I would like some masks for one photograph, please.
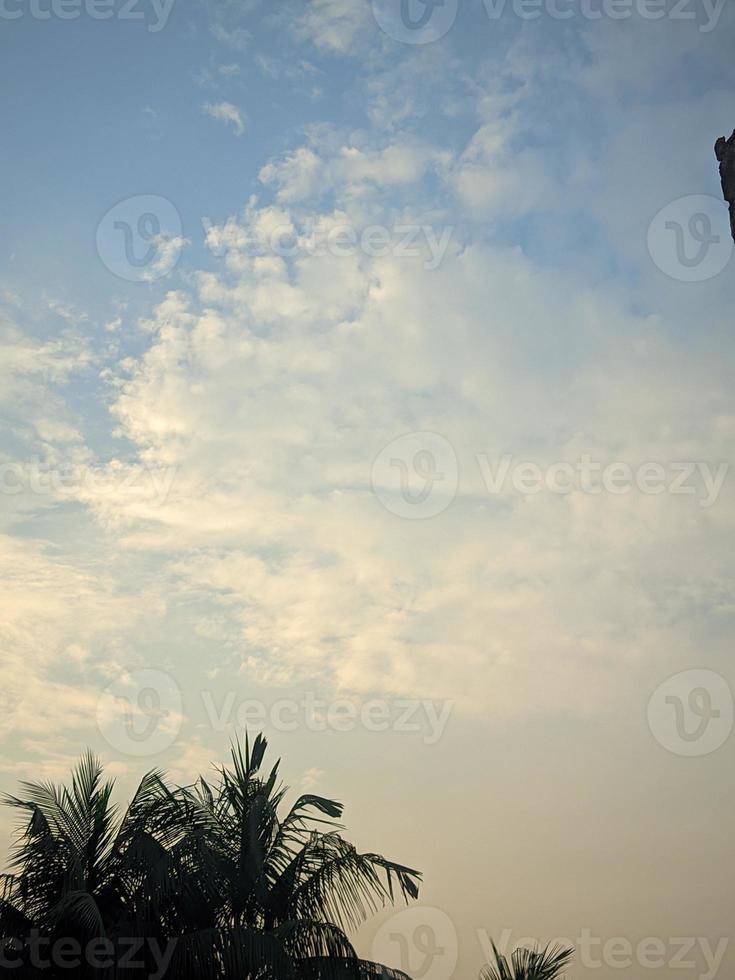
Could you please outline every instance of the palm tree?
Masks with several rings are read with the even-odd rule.
[[[361,854],[339,834],[342,805],[319,796],[303,795],[281,816],[286,788],[278,782],[278,761],[269,772],[262,772],[267,742],[262,736],[232,748],[232,766],[219,768],[214,786],[202,777],[190,786],[169,788],[161,772],[147,773],[122,819],[111,802],[112,783],[102,783],[101,765],[88,753],[74,772],[70,790],[47,784],[24,784],[26,798],[5,801],[29,815],[14,854],[13,874],[4,877],[0,905],[0,943],[11,944],[14,959],[22,959],[27,973],[15,972],[18,979],[35,976],[27,941],[20,950],[12,942],[36,931],[51,941],[71,936],[83,947],[95,940],[139,941],[138,968],[83,966],[75,975],[93,977],[161,976],[161,950],[171,950],[165,964],[173,977],[202,980],[348,980],[393,975],[380,966],[360,962],[346,934],[373,912],[398,898],[417,898],[420,873],[375,854]]]
[[[334,801],[311,795],[300,796],[282,818],[280,813],[286,790],[278,781],[278,761],[269,772],[261,772],[268,743],[259,735],[252,744],[232,748],[232,768],[219,768],[217,784],[212,786],[203,778],[161,798],[163,823],[181,828],[183,834],[177,843],[175,875],[189,897],[186,903],[172,902],[178,919],[175,933],[180,937],[172,965],[177,977],[246,976],[251,964],[266,963],[274,976],[319,977],[361,976],[364,971],[346,934],[373,912],[400,897],[407,900],[418,896],[418,873],[375,854],[361,854],[340,835],[336,819],[342,816],[342,806]]]
[[[495,962],[494,966],[489,964],[481,971],[480,980],[556,980],[561,977],[573,958],[574,953],[573,949],[557,945],[547,945],[544,949],[520,947],[513,951],[510,959],[499,953],[493,941],[492,945]]]
[[[113,782],[103,782],[101,765],[88,751],[73,772],[71,788],[57,787],[51,783],[24,783],[25,798],[7,797],[5,803],[28,814],[12,858],[13,873],[0,876],[0,936],[4,967],[11,963],[15,977],[57,976],[56,970],[38,965],[40,960],[46,962],[51,945],[70,939],[81,947],[100,937],[137,936],[136,932],[124,928],[136,906],[136,897],[148,875],[135,846],[145,833],[145,822],[158,789],[160,774],[150,772],[142,781],[122,820],[111,800]],[[96,975],[82,956],[76,975],[82,977]]]

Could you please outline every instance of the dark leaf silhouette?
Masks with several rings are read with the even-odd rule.
[[[279,782],[278,765],[265,769],[266,739],[260,735],[232,748],[231,765],[218,769],[213,782],[200,777],[193,785],[171,787],[161,772],[145,774],[127,810],[121,816],[111,800],[113,783],[104,781],[100,763],[88,752],[74,770],[70,788],[44,783],[25,783],[21,794],[5,801],[23,814],[24,822],[13,856],[11,873],[0,880],[0,943],[17,979],[70,977],[69,966],[39,966],[33,937],[42,936],[47,951],[62,940],[76,942],[81,957],[75,977],[100,979],[172,976],[180,980],[302,980],[342,980],[399,975],[359,960],[346,934],[373,912],[399,899],[417,898],[420,874],[377,854],[361,854],[340,835],[341,804],[315,795],[303,795],[285,810],[286,787]],[[104,942],[109,953],[103,963],[88,954],[89,944]],[[135,957],[122,967],[122,955],[135,942]]]
[[[518,947],[509,958],[499,952],[493,941],[492,947],[495,963],[487,966],[481,971],[480,980],[558,980],[570,964],[573,957],[573,950],[559,945],[548,945],[542,951],[537,948]]]

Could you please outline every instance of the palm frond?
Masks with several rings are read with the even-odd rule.
[[[217,769],[218,778],[171,787],[162,771],[145,773],[127,809],[120,816],[112,800],[113,783],[104,780],[100,762],[88,751],[74,769],[69,786],[24,782],[21,795],[4,801],[21,812],[23,822],[12,856],[13,874],[0,878],[0,940],[37,931],[45,937],[72,936],[84,944],[92,938],[155,937],[159,944],[174,946],[171,974],[182,980],[221,980],[232,977],[254,980],[364,980],[381,976],[376,966],[359,961],[346,933],[372,912],[399,898],[416,898],[421,874],[374,853],[361,854],[339,834],[342,804],[313,794],[302,795],[286,810],[287,787],[279,780],[279,761],[266,768],[267,740],[261,735],[232,745],[231,764]]]
[[[574,956],[574,950],[560,945],[550,944],[540,951],[537,947],[520,947],[513,951],[509,959],[505,955],[500,953],[493,941],[492,946],[495,963],[484,966],[479,980],[557,980],[569,966]]]

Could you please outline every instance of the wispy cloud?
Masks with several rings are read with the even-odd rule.
[[[367,26],[373,26],[369,4],[358,0],[311,0],[302,14],[293,24],[293,33],[299,40],[308,40],[318,48],[343,55],[353,52],[358,37]]]
[[[217,120],[231,126],[236,136],[244,135],[245,127],[244,121],[240,111],[236,106],[228,102],[220,102],[218,103],[208,103],[204,104],[203,109],[204,113]]]

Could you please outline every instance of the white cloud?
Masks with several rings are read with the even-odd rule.
[[[416,857],[439,904],[460,924],[483,922],[481,866],[498,863],[496,838],[510,841],[498,872],[509,925],[558,936],[577,918],[578,881],[593,868],[606,887],[596,896],[598,917],[631,936],[648,915],[647,932],[665,936],[702,919],[714,931],[728,888],[718,837],[704,855],[708,908],[689,890],[660,830],[673,813],[679,842],[693,826],[718,829],[716,806],[698,791],[682,793],[682,769],[645,730],[645,701],[666,674],[702,664],[731,677],[733,489],[730,475],[715,506],[703,509],[695,495],[488,493],[476,454],[549,464],[591,454],[601,461],[728,461],[733,453],[731,275],[695,287],[664,278],[646,255],[646,223],[662,203],[682,193],[719,192],[711,141],[733,121],[726,83],[731,31],[709,40],[691,24],[598,22],[487,22],[481,4],[467,5],[450,36],[419,51],[389,44],[370,21],[369,3],[297,3],[295,31],[325,52],[366,55],[359,65],[320,59],[318,80],[290,46],[293,4],[261,21],[240,3],[216,4],[217,36],[256,57],[261,28],[278,60],[259,61],[265,105],[305,97],[315,80],[330,97],[321,109],[350,123],[307,127],[305,142],[264,165],[258,195],[228,219],[207,224],[207,272],[183,268],[178,288],[148,311],[136,336],[131,319],[160,285],[131,294],[123,330],[107,314],[87,321],[67,300],[55,304],[45,332],[31,315],[3,320],[0,397],[5,418],[0,466],[32,459],[78,466],[82,481],[43,497],[33,491],[3,495],[0,616],[7,708],[1,728],[5,774],[59,777],[90,741],[108,758],[116,754],[95,727],[97,692],[118,674],[153,665],[172,674],[183,695],[184,727],[169,756],[176,778],[189,779],[221,754],[248,698],[266,706],[291,695],[421,698],[455,701],[442,744],[425,747],[412,735],[277,733],[306,787],[321,779],[314,762],[339,775],[340,792],[359,803],[369,780],[354,760],[364,760],[386,804],[355,808],[356,831],[403,853],[384,763],[402,775]],[[409,521],[387,511],[371,490],[371,462],[395,437],[417,429],[441,433],[455,449],[459,478],[456,497],[443,514]],[[439,267],[394,254],[314,254],[313,238],[346,222],[356,229],[407,222],[457,229]],[[459,843],[431,868],[436,828],[452,827],[455,792],[438,805],[435,785],[447,776],[467,797]],[[495,752],[513,808],[474,773],[489,745]],[[541,878],[534,909],[514,855],[529,845]],[[652,891],[635,860],[645,850],[668,877]],[[626,893],[645,896],[624,913],[609,880],[609,853]],[[230,56],[208,62],[213,92],[241,84],[216,70]],[[127,777],[161,761],[117,759],[111,769]],[[457,975],[477,976],[479,949],[464,950]],[[281,255],[266,244],[281,229],[295,252]],[[632,829],[624,814],[638,798],[650,802]],[[223,726],[206,717],[201,694],[210,691]],[[469,761],[471,788],[456,782],[458,757]],[[567,888],[549,919],[543,895]],[[683,895],[673,925],[663,898]],[[703,761],[705,779],[726,755]],[[477,12],[484,35],[466,35]],[[359,132],[363,116],[380,131]],[[601,826],[612,844],[600,851]]]
[[[688,497],[487,494],[475,456],[511,454],[546,465],[592,452],[602,460],[724,459],[735,426],[724,379],[707,350],[697,356],[672,340],[657,319],[616,299],[615,288],[583,283],[575,270],[546,270],[515,246],[489,245],[482,233],[457,243],[433,272],[417,259],[396,256],[314,254],[310,239],[338,226],[426,219],[421,187],[430,182],[431,220],[441,224],[456,202],[483,230],[499,217],[524,215],[570,189],[551,186],[518,113],[534,86],[508,97],[488,83],[476,103],[477,128],[459,154],[393,132],[387,140],[321,128],[302,146],[261,168],[261,181],[273,204],[251,198],[241,213],[220,224],[206,223],[206,242],[220,265],[189,276],[187,289],[170,293],[142,324],[148,347],[120,364],[111,395],[113,416],[138,457],[84,463],[92,473],[175,472],[170,491],[133,493],[122,479],[101,491],[87,485],[62,497],[86,505],[126,554],[140,552],[159,564],[169,593],[202,596],[246,676],[280,684],[315,676],[335,689],[455,699],[459,709],[480,715],[563,710],[583,714],[591,710],[590,689],[613,702],[620,688],[618,669],[687,658],[690,640],[675,624],[701,629],[691,607],[718,609],[732,583],[723,542],[734,518],[729,487],[709,512]],[[461,482],[452,508],[430,521],[405,521],[385,511],[370,490],[371,461],[396,435],[423,430],[444,434],[458,454]],[[16,379],[45,363],[63,380],[78,358],[46,347],[40,361],[15,337]],[[676,586],[670,556],[686,549],[692,581]],[[281,233],[294,242],[293,254],[277,254],[265,244]],[[75,429],[36,429],[62,443]]]
[[[279,163],[270,163],[263,167],[259,175],[263,184],[276,184],[278,188],[278,197],[280,201],[285,202],[302,200],[319,193],[324,167],[323,161],[309,147],[300,147]]]
[[[220,43],[233,50],[243,53],[249,49],[252,41],[252,35],[248,30],[240,26],[235,26],[231,24],[226,25],[220,21],[213,24],[210,29],[213,37]]]
[[[465,207],[474,214],[496,217],[510,215],[517,216],[536,210],[541,203],[553,206],[559,190],[555,188],[540,161],[538,153],[528,148],[519,148],[515,143],[518,137],[519,123],[515,115],[494,114],[494,118],[482,124],[472,138],[451,172],[450,179]]]
[[[202,106],[204,113],[217,120],[231,126],[236,136],[242,136],[245,130],[245,124],[240,110],[234,105],[228,102],[224,102],[217,103],[207,103]]]
[[[294,257],[251,254],[250,244],[282,221],[298,230],[300,223],[284,205],[259,207],[252,201],[240,217],[207,232],[223,268],[199,277],[194,294],[172,293],[150,318],[151,344],[120,389],[114,409],[122,430],[149,464],[177,466],[177,480],[167,501],[154,507],[127,494],[88,499],[104,524],[115,523],[126,547],[179,555],[167,568],[183,588],[209,597],[237,623],[236,647],[248,675],[266,682],[322,677],[336,689],[454,699],[459,710],[500,715],[563,710],[581,714],[604,708],[589,692],[613,703],[621,686],[620,660],[632,674],[649,662],[674,662],[690,652],[685,632],[672,627],[690,616],[689,592],[673,589],[669,554],[685,549],[704,604],[716,606],[731,583],[721,533],[734,519],[730,492],[709,512],[688,497],[487,494],[475,454],[533,459],[544,465],[590,452],[602,460],[725,459],[733,420],[723,417],[723,390],[698,385],[690,352],[676,350],[654,319],[627,312],[601,290],[580,293],[571,277],[542,271],[517,250],[477,245],[451,252],[433,273],[414,259],[310,255],[303,239]],[[412,429],[441,432],[456,448],[462,476],[457,499],[447,512],[430,521],[406,521],[384,511],[370,490],[371,460],[394,437]],[[384,153],[339,156],[354,180],[402,180],[407,171]],[[651,397],[650,360],[660,365]],[[334,220],[330,211],[311,214],[315,222]]]
[[[317,788],[325,774],[324,770],[317,767],[311,767],[304,772],[301,781],[301,789],[305,792],[310,792]]]
[[[35,542],[0,535],[0,564],[4,586],[0,600],[0,640],[3,650],[3,685],[6,701],[0,724],[0,738],[4,740],[12,735],[14,740],[56,738],[58,746],[76,730],[88,731],[94,727],[98,690],[95,678],[88,669],[91,647],[95,656],[110,659],[110,643],[136,621],[142,608],[139,600],[117,595],[113,579],[76,566]],[[85,655],[80,658],[80,648],[85,648]]]
[[[223,764],[218,754],[203,745],[197,737],[188,740],[180,750],[174,756],[167,768],[168,775],[175,784],[184,785],[190,784],[201,776],[210,782],[216,782],[217,776],[215,767],[219,767]]]
[[[18,328],[10,318],[4,318],[0,314],[0,400],[9,406],[37,400],[42,387],[63,383],[75,372],[89,365],[92,359],[89,351],[81,339],[75,334],[67,333],[56,339],[35,340]]]
[[[375,29],[369,5],[365,0],[309,0],[302,15],[294,22],[293,33],[299,40],[308,40],[320,49],[343,55],[353,51],[359,36],[364,29],[371,26]]]
[[[333,194],[340,203],[345,205],[382,191],[413,186],[430,170],[445,168],[449,162],[449,155],[427,145],[413,141],[403,140],[376,146],[359,146],[340,143],[322,132],[315,135],[314,146],[302,146],[279,160],[271,162],[261,169],[259,176],[264,185],[275,188],[276,198],[280,204],[293,204],[310,200],[312,204],[326,194]]]

